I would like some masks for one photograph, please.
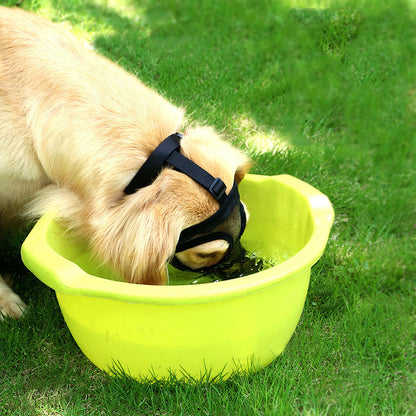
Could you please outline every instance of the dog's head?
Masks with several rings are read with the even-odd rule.
[[[194,233],[193,237],[199,238],[200,243],[187,248],[188,244],[184,244],[178,251],[184,230],[192,229],[197,224],[204,223],[218,212],[221,204],[211,193],[189,176],[168,165],[163,168],[149,184],[127,193],[110,211],[111,219],[102,218],[101,224],[96,224],[93,244],[102,257],[120,271],[128,282],[151,284],[162,284],[166,282],[166,263],[172,259],[191,269],[197,270],[220,262],[229,251],[234,242],[239,239],[242,229],[242,207],[240,203],[231,205],[224,221],[209,228],[209,238]],[[180,153],[196,164],[215,178],[221,178],[225,186],[225,194],[235,193],[236,188],[250,167],[250,162],[244,154],[223,140],[210,128],[196,128],[185,132],[180,142]]]

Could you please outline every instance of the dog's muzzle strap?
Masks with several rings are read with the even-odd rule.
[[[155,180],[163,166],[170,165],[179,171],[186,174],[210,192],[221,205],[225,198],[225,191],[226,187],[223,181],[219,178],[215,178],[206,171],[186,157],[179,153],[180,145],[179,139],[183,137],[178,132],[171,135],[160,144],[152,153],[139,170],[125,189],[123,193],[132,194],[139,189],[149,185]]]
[[[181,232],[177,248],[177,252],[190,248],[203,243],[194,244],[189,247],[189,243],[185,245],[181,243],[182,241],[187,242],[190,240],[196,243],[196,238],[192,239],[192,237],[198,234],[204,234],[214,230],[218,225],[224,223],[226,219],[230,216],[235,207],[239,201],[239,196],[237,184],[234,182],[233,187],[218,210],[211,216],[205,220],[193,226],[187,228]],[[242,221],[239,238],[240,237],[245,226],[245,211],[240,204],[240,214]]]
[[[172,152],[176,151],[180,148],[180,144],[177,135],[171,135],[166,139],[155,149],[144,163],[124,190],[124,193],[129,195],[134,193],[139,189],[150,185],[156,178],[159,174],[167,159]]]
[[[124,190],[125,194],[133,194],[139,189],[148,186],[157,178],[163,167],[167,166],[171,166],[176,170],[185,174],[205,188],[220,204],[220,208],[211,216],[205,220],[199,223],[187,228],[181,232],[176,252],[179,252],[216,239],[223,239],[227,241],[231,247],[233,239],[230,234],[223,232],[212,232],[216,227],[225,222],[231,214],[238,203],[240,204],[240,215],[241,221],[239,238],[243,232],[246,224],[245,211],[241,203],[236,182],[235,181],[229,195],[226,194],[226,186],[220,178],[215,178],[209,173],[189,159],[180,153],[180,140],[183,136],[178,133],[174,133],[161,142],[151,154]]]

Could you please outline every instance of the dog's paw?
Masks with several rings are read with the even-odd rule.
[[[17,294],[14,293],[6,284],[0,276],[0,320],[3,320],[4,316],[8,316],[15,319],[19,319],[23,314],[27,306],[26,305]]]
[[[6,297],[8,298],[0,298],[0,320],[3,320],[4,316],[8,316],[14,319],[19,319],[23,314],[27,306],[21,299],[21,298],[13,292]]]

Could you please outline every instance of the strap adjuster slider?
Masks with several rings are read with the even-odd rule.
[[[219,201],[223,198],[225,194],[226,186],[223,181],[219,178],[216,178],[212,183],[209,188],[209,192]]]

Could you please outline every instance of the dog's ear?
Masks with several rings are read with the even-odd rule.
[[[162,285],[166,283],[167,279],[167,262],[174,253],[181,229],[180,221],[177,222],[171,212],[169,212],[169,206],[160,206],[160,204],[154,204],[137,212],[135,216],[130,219],[124,228],[118,236],[120,241],[117,245],[119,251],[114,253],[113,258],[115,263],[115,267],[121,272],[125,280],[130,283],[157,285]]]
[[[166,263],[173,254],[183,225],[179,210],[174,208],[179,204],[173,205],[159,199],[160,189],[148,190],[144,188],[110,208],[97,210],[95,214],[90,212],[89,230],[83,229],[85,235],[91,243],[92,248],[102,262],[109,264],[129,283],[159,285],[166,283],[167,277]]]
[[[168,207],[162,207],[154,206],[152,209],[146,210],[141,213],[138,219],[140,225],[137,230],[135,242],[131,260],[133,267],[129,282],[156,285],[161,285],[166,283],[167,279],[167,262],[174,254],[179,237],[180,231],[180,227],[169,214]]]

